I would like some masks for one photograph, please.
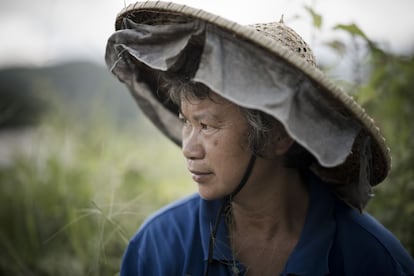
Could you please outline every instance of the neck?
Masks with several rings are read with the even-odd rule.
[[[308,202],[308,195],[307,190],[301,179],[300,173],[296,170],[283,167],[278,161],[266,160],[258,158],[255,167],[249,180],[244,187],[232,202],[232,215],[234,231],[266,236],[267,239],[282,233],[290,235],[299,236],[305,220]]]
[[[302,181],[300,173],[296,170],[284,168],[282,162],[275,160],[265,160],[258,158],[249,180],[241,191],[233,198],[228,224],[232,250],[235,258],[245,265],[251,275],[272,275],[281,273],[291,253],[299,240],[305,220],[308,203],[308,192]]]

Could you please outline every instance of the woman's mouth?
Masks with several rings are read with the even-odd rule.
[[[212,175],[214,175],[210,172],[206,172],[193,170],[190,170],[190,172],[192,175],[192,179],[196,182],[200,184],[207,182]]]

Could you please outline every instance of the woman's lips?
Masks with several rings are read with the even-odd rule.
[[[213,174],[211,172],[207,172],[192,170],[190,170],[191,175],[192,173],[192,178],[195,182],[200,183],[204,183],[208,181],[209,179]]]

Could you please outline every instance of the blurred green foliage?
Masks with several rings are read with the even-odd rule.
[[[349,24],[338,24],[332,28],[337,32],[345,32],[350,38],[351,42],[349,46],[340,39],[334,39],[323,43],[341,57],[348,56],[353,69],[351,77],[352,82],[340,82],[346,89],[366,110],[375,120],[386,139],[387,145],[391,148],[392,168],[388,178],[374,189],[375,196],[366,209],[397,236],[412,256],[414,255],[414,128],[413,120],[414,116],[414,51],[405,55],[396,54],[385,50],[369,38],[358,25],[351,23]],[[320,31],[322,19],[315,21],[316,12],[311,8],[307,8],[315,29]]]
[[[9,165],[0,167],[0,222],[0,275],[116,275],[119,270],[121,257],[129,239],[137,229],[147,215],[169,202],[194,190],[194,186],[185,175],[184,164],[179,149],[173,146],[144,120],[135,130],[133,126],[121,129],[112,125],[100,115],[100,120],[86,125],[77,124],[60,119],[48,120],[41,125],[33,129],[30,135],[30,151],[17,156]]]
[[[392,163],[391,173],[384,183],[375,190],[376,196],[368,209],[388,228],[397,235],[412,255],[414,255],[414,141],[414,126],[413,122],[414,114],[414,55],[406,56],[399,56],[384,52],[376,48],[371,48],[371,70],[369,78],[358,90],[358,98],[366,108],[377,120],[384,134],[391,149]]]

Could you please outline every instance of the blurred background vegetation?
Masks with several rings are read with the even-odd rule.
[[[75,62],[46,68],[9,68],[0,70],[0,275],[116,275],[127,242],[147,215],[166,203],[195,191],[195,187],[186,174],[180,151],[158,132],[141,114],[124,87],[102,67],[88,63]],[[367,209],[399,238],[413,256],[414,250],[414,163],[414,129],[412,121],[414,117],[414,52],[403,55],[392,53],[369,39],[355,24],[334,26],[341,38],[318,42],[318,32],[323,32],[323,17],[307,6],[315,34],[313,45],[332,52],[339,59],[349,59],[350,75],[345,82],[338,72],[338,64],[321,64],[322,68],[359,101],[376,120],[392,149],[393,167],[390,176],[374,190],[376,195]]]

